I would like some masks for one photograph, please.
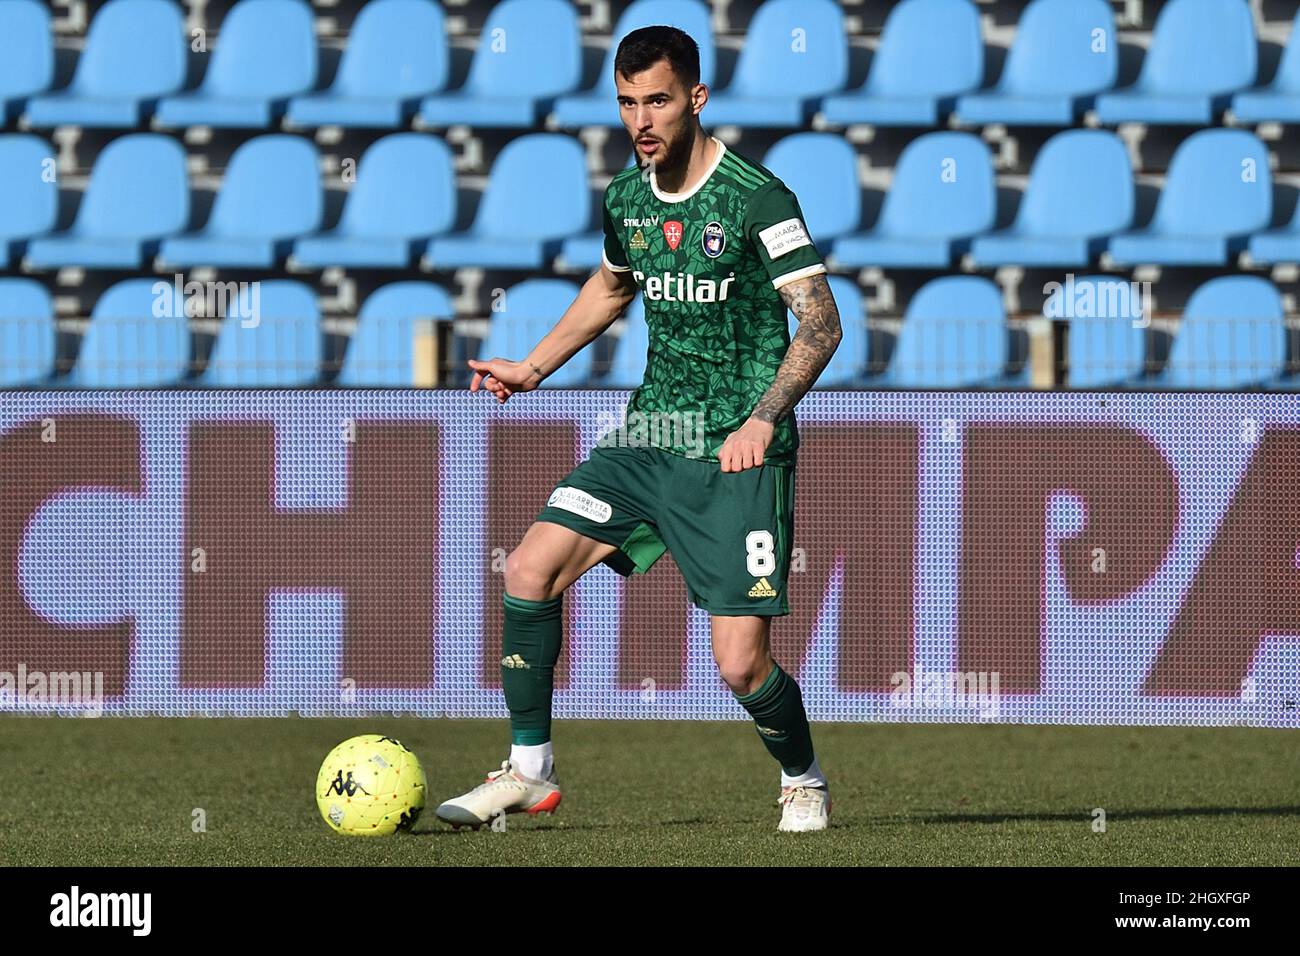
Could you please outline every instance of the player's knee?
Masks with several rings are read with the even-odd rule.
[[[507,556],[505,564],[505,591],[512,596],[529,600],[548,600],[555,596],[555,590],[557,574],[555,569],[546,567],[541,559],[524,546],[515,549]]]
[[[722,655],[715,656],[716,661],[721,678],[736,695],[745,696],[754,690],[763,669],[764,661],[762,656],[749,653],[730,652]]]

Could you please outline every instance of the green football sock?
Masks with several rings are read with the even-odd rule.
[[[751,694],[745,696],[735,695],[738,701],[755,720],[757,731],[764,744],[786,774],[793,777],[803,775],[815,761],[810,729],[798,684],[775,661],[773,669],[762,685]]]
[[[559,656],[562,639],[562,594],[545,601],[528,600],[504,594],[504,614],[502,684],[511,721],[512,744],[537,745],[550,741],[554,668]]]

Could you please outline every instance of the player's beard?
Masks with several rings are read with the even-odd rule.
[[[666,177],[672,182],[684,171],[694,145],[695,137],[695,124],[688,124],[676,136],[668,140],[660,140],[661,145],[655,156],[650,157],[647,162],[655,174],[657,181]]]

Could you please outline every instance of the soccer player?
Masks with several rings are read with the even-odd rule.
[[[472,361],[471,391],[487,390],[502,404],[517,392],[529,392],[610,326],[641,289],[650,339],[645,379],[629,401],[625,424],[609,434],[557,487],[506,563],[502,679],[513,735],[509,758],[478,787],[437,807],[437,817],[453,825],[479,827],[501,812],[553,812],[561,799],[551,743],[553,671],[561,646],[563,592],[592,566],[603,562],[625,576],[647,571],[667,549],[680,567],[693,603],[710,613],[712,650],[722,678],[755,721],[759,737],[781,767],[781,831],[826,829],[832,803],[816,757],[799,685],[770,657],[770,619],[789,613],[786,586],[793,534],[794,470],[798,438],[792,410],[829,361],[841,338],[839,316],[796,198],[771,172],[704,133],[699,120],[710,94],[699,80],[698,47],[678,28],[655,26],[632,31],[620,44],[614,61],[618,106],[641,165],[616,174],[603,196],[603,262],[555,326],[523,360]],[[787,306],[800,321],[792,341],[787,328]]]

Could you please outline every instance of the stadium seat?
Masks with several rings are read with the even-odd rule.
[[[1266,228],[1271,223],[1272,185],[1267,153],[1263,144],[1250,133],[1239,130],[1212,129],[1199,131],[1184,141],[1174,153],[1152,222],[1147,228],[1113,237],[1109,243],[1109,255],[1117,266],[1142,264],[1220,266],[1227,264],[1229,254],[1244,249],[1248,235]]]
[[[602,387],[632,389],[640,386],[644,380],[649,344],[649,335],[642,296],[638,292],[625,313],[625,325],[615,344],[610,368],[600,383]]]
[[[573,302],[580,290],[574,283],[557,279],[528,279],[506,290],[500,311],[494,311],[490,317],[488,334],[479,351],[480,358],[506,357],[520,361],[553,328],[563,313]],[[585,386],[591,377],[593,362],[593,345],[588,345],[578,352],[564,365],[543,381],[541,387],[570,388]]]
[[[556,262],[557,268],[568,270],[593,270],[601,266],[604,241],[603,229],[599,229],[587,231],[563,240],[558,258]],[[634,152],[622,168],[632,167],[637,161]]]
[[[851,93],[829,96],[822,102],[821,115],[826,122],[837,125],[868,123],[884,126],[934,126],[951,110],[957,95],[976,89],[983,80],[984,54],[978,11],[970,0],[905,0],[890,11],[864,86]]]
[[[294,239],[320,229],[323,203],[316,147],[304,138],[285,134],[267,134],[244,142],[232,155],[206,226],[201,231],[163,241],[159,256],[166,267],[187,266],[271,268],[289,253]]]
[[[833,245],[833,256],[840,267],[876,266],[899,268],[947,268],[955,255],[966,251],[970,237],[992,229],[996,216],[996,186],[988,147],[971,133],[942,131],[926,134],[912,141],[900,156],[876,226],[868,232],[839,238]]]
[[[14,0],[0,4],[0,127],[19,116],[27,98],[48,90],[54,78],[54,60],[50,16],[45,6],[33,0]]]
[[[774,144],[764,157],[763,165],[780,178],[797,197],[810,235],[825,254],[832,241],[859,228],[861,221],[861,191],[859,186],[856,153],[842,136],[829,133],[808,132],[790,135]]]
[[[482,42],[475,54],[466,83],[461,90],[424,99],[420,109],[420,120],[429,126],[442,127],[461,123],[477,127],[531,128],[554,98],[574,90],[581,79],[582,50],[576,11],[566,0],[505,0],[494,7],[481,31]]]
[[[1237,275],[1215,278],[1200,286],[1189,299],[1181,317],[1166,367],[1149,381],[1153,387],[1180,389],[1233,389],[1258,385],[1275,380],[1284,374],[1286,358],[1286,331],[1281,298],[1272,283],[1260,277]]]
[[[750,24],[730,85],[710,98],[701,119],[712,126],[735,125],[744,127],[789,128],[802,126],[821,96],[844,89],[848,75],[848,42],[841,9],[830,0],[769,0],[759,6]]]
[[[188,375],[192,356],[191,334],[183,300],[177,301],[169,295],[169,282],[142,278],[119,282],[102,293],[96,303],[74,367],[63,384],[76,388],[154,388],[179,384]],[[159,309],[160,287],[166,291],[168,307]]]
[[[296,241],[294,248],[294,264],[312,268],[332,266],[380,268],[407,268],[416,249],[433,236],[447,231],[454,223],[457,189],[450,150],[443,141],[425,133],[394,133],[373,143],[361,158],[355,183],[347,198],[338,227],[328,232]]]
[[[179,6],[167,0],[112,0],[101,7],[92,21],[69,88],[29,99],[25,115],[31,126],[77,125],[87,127],[135,128],[147,117],[157,99],[180,89],[185,82],[187,49],[182,14]]]
[[[976,124],[1071,126],[1084,109],[1090,108],[1097,94],[1114,86],[1118,75],[1118,45],[1111,6],[1103,0],[1036,0],[1021,13],[1013,43],[999,81],[993,90],[962,95],[957,102],[956,112],[960,122]]]
[[[38,137],[28,134],[0,134],[0,268],[8,268],[11,260],[20,256],[28,238],[46,233],[56,226],[58,212],[58,188],[55,176],[54,154],[48,143]]]
[[[290,124],[307,127],[334,125],[344,127],[393,128],[405,125],[414,113],[420,98],[442,91],[449,79],[449,53],[442,7],[428,0],[388,0],[363,5],[351,30],[333,85],[326,92],[297,96],[291,101],[287,117]]]
[[[319,313],[314,292],[304,284],[289,280],[271,280],[258,283],[258,299],[241,300],[239,314],[228,314],[223,321],[211,356],[199,381],[202,386],[271,388],[304,386],[316,383],[321,375],[323,344]],[[249,315],[248,303],[256,305],[256,314]]]
[[[1253,17],[1246,0],[1170,0],[1160,10],[1138,80],[1133,87],[1099,95],[1096,104],[1097,118],[1104,124],[1130,123],[1207,125],[1213,123],[1217,114],[1226,108],[1233,93],[1255,84],[1257,72],[1257,51]]]
[[[700,82],[712,86],[715,66],[715,54],[709,10],[700,0],[636,0],[622,13],[610,38],[611,42],[595,86],[590,90],[562,97],[556,102],[552,118],[560,127],[620,126],[620,114],[616,99],[614,61],[619,42],[632,31],[649,25],[668,25],[681,29],[697,41],[700,57]]]
[[[184,148],[176,141],[162,134],[140,133],[121,136],[105,146],[96,159],[74,223],[69,231],[29,241],[24,262],[31,268],[139,269],[158,247],[161,238],[184,230],[189,220],[190,200]]]
[[[467,233],[432,239],[428,247],[428,265],[433,268],[540,268],[554,255],[564,237],[582,233],[589,226],[591,202],[584,152],[575,139],[559,134],[538,133],[520,136],[502,150],[492,168],[490,179],[473,224]]]
[[[1000,291],[992,281],[981,277],[949,276],[932,280],[915,293],[909,304],[888,365],[884,371],[869,381],[874,386],[897,388],[959,388],[1002,384],[1008,357],[1009,333]]]
[[[1011,228],[975,238],[971,246],[972,260],[980,268],[1010,265],[1033,266],[1086,266],[1104,250],[1109,236],[1133,227],[1134,193],[1131,168],[1126,148],[1114,134],[1097,130],[1067,130],[1051,138],[1038,153],[1015,222]]]
[[[1268,86],[1237,93],[1232,100],[1232,111],[1237,121],[1247,123],[1277,122],[1282,123],[1300,123],[1300,12],[1292,23],[1291,34],[1272,81]]]
[[[1250,258],[1255,265],[1300,262],[1300,202],[1298,202],[1292,218],[1285,226],[1257,233],[1249,238],[1246,248]]]
[[[1105,276],[1088,276],[1069,280],[1048,297],[1043,307],[1044,318],[1068,321],[1067,376],[1071,388],[1100,388],[1138,384],[1144,372],[1145,354],[1145,328],[1148,322],[1144,303],[1134,284],[1124,279]]]
[[[197,91],[165,97],[159,104],[155,121],[161,126],[201,126],[267,129],[283,116],[289,97],[311,89],[317,76],[317,54],[312,7],[300,0],[244,0],[235,4],[223,22],[202,84]]]
[[[0,278],[0,388],[13,388],[32,385],[43,385],[54,374],[56,351],[56,330],[52,303],[49,295],[39,283],[25,278]]]
[[[839,314],[842,333],[841,341],[826,368],[822,371],[813,387],[821,389],[861,387],[864,383],[869,355],[869,339],[866,313],[862,295],[855,283],[843,277],[830,276],[828,283]],[[792,312],[788,312],[789,332],[792,340],[800,324]]]
[[[418,281],[394,282],[373,292],[362,306],[356,328],[347,347],[337,384],[346,387],[399,388],[414,385],[414,344],[422,321],[452,318],[452,304],[445,290],[431,283]]]

